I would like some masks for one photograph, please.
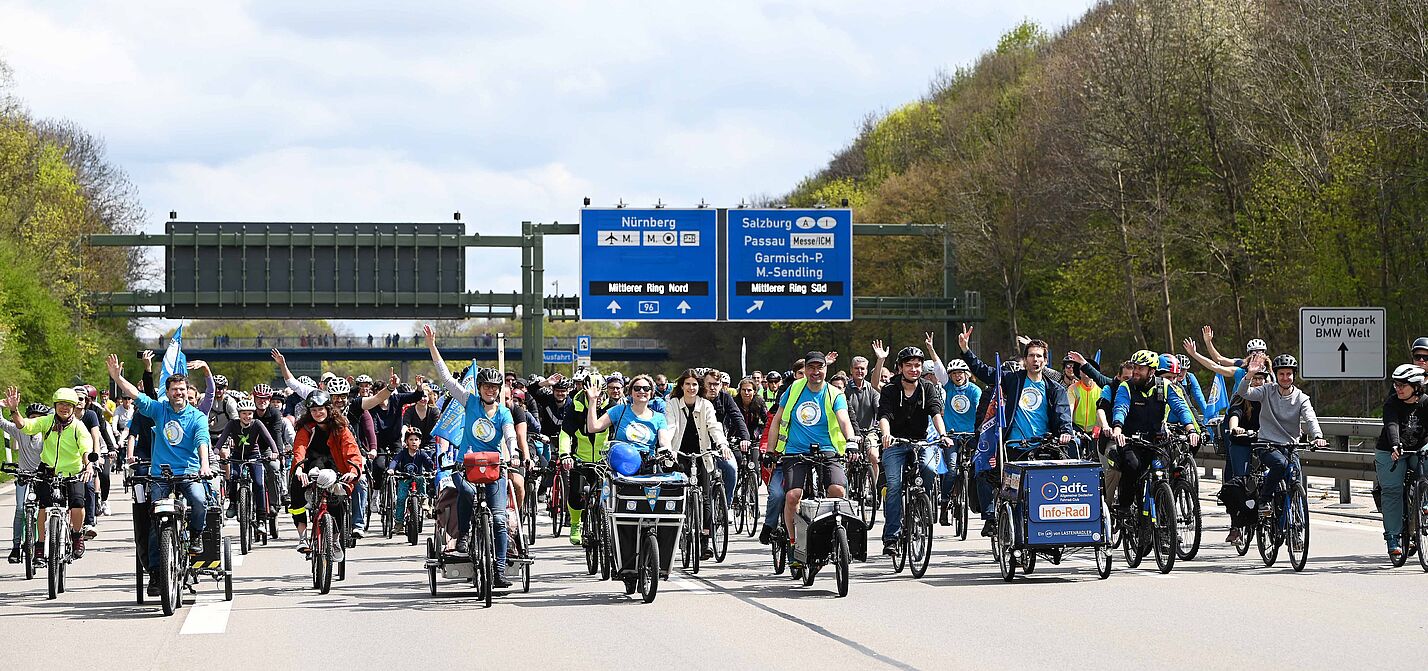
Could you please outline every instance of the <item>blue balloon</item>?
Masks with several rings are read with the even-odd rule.
[[[612,469],[617,473],[624,476],[631,476],[636,474],[639,470],[643,460],[639,448],[631,443],[615,441],[608,444],[609,450],[607,454],[607,459]]]

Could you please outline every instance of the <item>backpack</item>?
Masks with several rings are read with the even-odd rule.
[[[1246,504],[1254,498],[1247,489],[1245,478],[1241,477],[1235,477],[1225,482],[1220,491],[1217,498],[1225,507],[1233,527],[1239,527],[1248,526],[1255,521],[1255,510]]]

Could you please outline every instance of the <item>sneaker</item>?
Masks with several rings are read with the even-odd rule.
[[[148,581],[146,592],[147,596],[156,598],[161,596],[159,587],[156,580],[151,577]]]
[[[21,556],[20,547],[16,546],[13,547],[11,552],[8,556],[8,563],[13,564],[18,564],[22,561]]]
[[[364,533],[362,528],[357,528],[352,531],[352,537],[355,539],[360,539],[364,538]]]
[[[97,529],[93,524],[83,526],[83,535],[88,539],[94,539],[98,534]]]
[[[702,547],[701,552],[701,561],[711,559],[715,556],[711,546],[706,544]]]
[[[502,589],[511,587],[513,583],[508,580],[504,574],[504,572],[499,571],[495,573],[493,580],[493,587],[497,589]]]
[[[455,547],[452,553],[458,555],[469,555],[469,549],[467,539],[461,538],[456,541]]]
[[[898,554],[897,541],[895,540],[885,540],[883,544],[883,549],[882,554],[885,556],[894,557]]]
[[[1232,544],[1237,543],[1242,539],[1242,534],[1238,528],[1231,528],[1226,538],[1226,542]]]
[[[237,512],[236,503],[231,503],[227,508],[225,514],[226,518],[231,519],[235,519],[237,516]]]
[[[945,506],[941,508],[941,509],[939,522],[941,526],[950,526],[951,524],[949,518],[949,508]]]
[[[44,556],[39,554],[35,554],[33,558],[33,565],[38,569],[46,568],[47,562]]]
[[[1395,544],[1390,544],[1388,547],[1388,553],[1390,556],[1395,558],[1403,556],[1403,550],[1399,545]]]
[[[770,526],[764,525],[761,530],[758,539],[760,544],[765,545],[769,545],[771,542],[771,538],[773,530]]]
[[[110,510],[109,505],[107,501],[101,501],[99,508],[98,515],[106,516],[110,514]]]
[[[994,536],[995,530],[995,520],[986,520],[981,531],[981,536],[990,538]]]
[[[79,533],[72,533],[72,547],[71,554],[72,558],[78,560],[83,556],[85,551],[84,542],[85,539],[83,534]]]
[[[400,522],[394,522],[393,534],[406,534],[404,523]]]
[[[582,536],[580,527],[572,527],[569,536],[570,544],[578,546],[582,544]]]
[[[304,538],[299,540],[296,548],[298,552],[305,554],[309,554],[311,551],[311,547],[309,543],[306,538]]]
[[[198,555],[202,554],[204,550],[204,545],[201,536],[191,539],[189,546],[189,553],[192,555]]]

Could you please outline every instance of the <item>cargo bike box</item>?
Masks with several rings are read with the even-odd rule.
[[[1007,462],[1004,476],[1003,491],[1014,496],[1013,503],[1018,512],[1017,540],[1020,547],[1093,547],[1106,542],[1103,534],[1101,468],[1099,463],[1080,460],[1038,460]]]
[[[637,554],[640,548],[640,536],[646,528],[654,528],[659,547],[660,575],[667,578],[684,517],[686,490],[689,485],[688,479],[682,472],[654,475],[632,476],[614,475],[610,481],[610,489],[604,493],[604,503],[613,531],[611,537],[614,543],[614,575],[623,578],[634,578],[637,568]]]
[[[867,561],[867,530],[850,500],[834,498],[804,499],[800,501],[798,513],[795,517],[795,545],[793,549],[793,559],[805,564],[825,562],[831,551],[834,538],[834,516],[840,516],[848,538],[850,556],[859,561]]]

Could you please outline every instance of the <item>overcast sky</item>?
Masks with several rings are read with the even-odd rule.
[[[37,116],[73,119],[108,142],[110,159],[128,171],[150,216],[147,230],[160,231],[170,209],[186,220],[347,221],[446,221],[459,209],[470,232],[514,234],[522,220],[577,223],[583,196],[602,206],[616,203],[730,206],[753,194],[783,194],[853,138],[864,115],[895,107],[923,95],[935,73],[968,64],[1024,17],[1052,30],[1079,16],[1089,0],[1012,0],[960,2],[838,0],[465,3],[341,2],[0,2],[0,55],[14,70],[16,93]],[[472,290],[519,290],[519,251],[485,251],[467,263]],[[568,295],[578,288],[575,238],[547,241],[546,277]],[[357,333],[410,329],[410,322],[348,322]]]

